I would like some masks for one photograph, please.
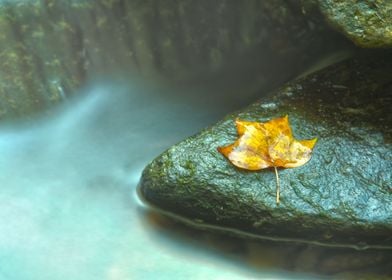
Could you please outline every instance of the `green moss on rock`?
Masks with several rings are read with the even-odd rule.
[[[247,84],[249,90],[284,81],[302,70],[304,64],[312,62],[313,58],[329,49],[337,48],[335,42],[344,42],[323,24],[318,13],[314,12],[310,18],[303,18],[300,7],[290,5],[283,0],[273,1],[225,1],[193,0],[169,1],[84,0],[80,1],[25,0],[21,1],[0,1],[0,119],[18,117],[42,110],[63,100],[87,81],[101,78],[122,77],[127,79],[141,76],[153,80],[162,80],[177,83],[209,83],[235,81],[237,87],[244,91]],[[230,83],[226,88],[234,87]],[[241,78],[238,73],[243,73]]]
[[[314,242],[321,244],[366,247],[392,248],[392,126],[392,118],[389,112],[392,104],[392,53],[385,53],[358,57],[332,66],[286,85],[273,94],[241,111],[228,116],[217,124],[174,146],[153,161],[145,168],[141,181],[141,194],[144,199],[160,209],[177,215],[189,221],[198,221],[201,226],[206,224],[240,231],[244,234]],[[281,205],[277,206],[275,202],[275,176],[272,170],[249,172],[235,168],[217,151],[217,147],[232,143],[237,136],[234,124],[236,118],[257,121],[263,121],[288,114],[296,139],[319,138],[311,160],[304,166],[280,171],[282,187]]]
[[[356,44],[363,47],[392,47],[392,1],[388,0],[347,0],[343,1],[339,0],[317,0],[322,11],[330,22],[341,31]]]

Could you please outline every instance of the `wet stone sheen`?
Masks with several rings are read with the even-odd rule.
[[[392,47],[392,1],[388,0],[363,1],[353,0],[337,1],[339,0],[317,0],[319,7],[329,22],[349,38],[356,44],[362,47],[374,48],[381,47]]]
[[[193,221],[202,227],[208,225],[237,230],[239,234],[262,236],[336,246],[392,248],[392,188],[391,184],[392,156],[391,142],[392,138],[391,118],[392,72],[392,53],[384,52],[376,55],[367,54],[330,66],[325,69],[287,84],[272,94],[270,98],[265,98],[243,110],[228,116],[218,123],[172,147],[149,164],[144,170],[140,185],[140,193],[145,200],[162,211],[175,214],[187,221]],[[239,170],[232,165],[217,151],[217,147],[232,143],[237,136],[234,124],[236,118],[255,121],[263,121],[288,114],[295,137],[299,139],[309,139],[315,137],[319,139],[309,163],[297,168],[280,170],[281,188],[281,203],[278,207],[275,202],[275,174],[271,169],[254,172]]]

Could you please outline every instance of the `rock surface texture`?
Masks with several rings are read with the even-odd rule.
[[[321,10],[329,21],[356,44],[362,47],[392,47],[392,1],[388,0],[347,0],[343,1],[337,0],[317,0],[318,3]]]
[[[320,13],[313,12],[312,16],[303,17],[300,6],[290,5],[285,0],[269,1],[225,1],[192,0],[172,1],[82,0],[75,1],[32,0],[28,1],[0,1],[0,119],[18,117],[42,110],[65,99],[86,83],[95,79],[112,77],[130,79],[141,76],[151,81],[160,80],[177,83],[203,83],[235,81],[243,90],[245,85],[252,89],[282,82],[302,71],[304,64],[313,63],[315,56],[337,48],[336,42],[345,42],[344,38],[335,32],[324,22]]]
[[[392,248],[392,116],[389,112],[392,104],[392,53],[386,52],[375,55],[368,53],[334,65],[288,84],[273,94],[241,111],[228,116],[215,125],[167,150],[145,168],[140,185],[141,196],[149,203],[164,211],[175,214],[201,227],[210,225],[230,229],[239,230],[241,234],[300,241],[336,246]],[[238,169],[231,164],[217,151],[217,147],[232,143],[237,136],[234,122],[236,118],[261,122],[288,114],[296,139],[309,139],[315,137],[319,139],[310,162],[301,167],[280,170],[281,188],[281,202],[278,206],[275,201],[275,177],[273,169],[251,172]]]

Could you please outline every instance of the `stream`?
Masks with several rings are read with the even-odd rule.
[[[320,249],[294,245],[252,241],[194,230],[163,217],[146,207],[137,197],[136,189],[142,170],[146,164],[170,146],[212,124],[227,113],[244,106],[263,94],[250,91],[238,92],[227,89],[223,95],[221,89],[198,86],[191,88],[171,87],[144,80],[125,81],[100,79],[92,82],[81,90],[80,94],[65,99],[62,105],[32,119],[3,123],[0,130],[0,279],[183,279],[324,279],[324,275],[310,268],[314,254],[320,254]]]
[[[0,279],[156,279],[158,271],[160,279],[172,279],[175,274],[180,279],[191,277],[195,279],[241,279],[249,276],[246,268],[229,261],[218,253],[196,245],[194,241],[179,240],[156,221],[160,218],[151,216],[137,198],[135,190],[143,167],[152,159],[171,145],[207,126],[226,113],[250,101],[251,96],[243,96],[241,103],[234,94],[226,96],[226,101],[221,102],[217,96],[198,89],[189,92],[173,91],[167,87],[143,86],[139,83],[106,81],[87,86],[79,96],[66,100],[64,104],[44,116],[38,116],[32,120],[3,124],[0,129]]]

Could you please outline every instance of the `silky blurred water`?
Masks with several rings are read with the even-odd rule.
[[[322,279],[322,274],[315,275],[313,270],[306,267],[312,265],[312,247],[297,257],[295,247],[284,245],[253,242],[192,230],[166,219],[151,211],[140,202],[136,194],[136,188],[143,167],[156,156],[175,143],[213,123],[230,111],[240,108],[257,98],[253,91],[236,92],[216,90],[197,85],[190,89],[169,87],[145,80],[126,81],[100,80],[87,85],[78,97],[68,98],[63,105],[31,120],[5,123],[0,126],[0,279],[222,279]]]
[[[33,120],[2,124],[0,130],[0,279],[230,279],[241,279],[250,275],[247,269],[228,261],[222,256],[185,241],[179,241],[167,234],[160,234],[153,221],[148,219],[144,207],[138,200],[135,189],[144,166],[166,148],[212,123],[225,113],[242,105],[237,96],[228,92],[226,101],[219,101],[218,93],[203,92],[201,88],[186,92],[163,87],[145,86],[138,82],[105,81],[85,88],[78,98],[68,99],[63,106]],[[242,104],[248,102],[251,96],[243,96]]]

